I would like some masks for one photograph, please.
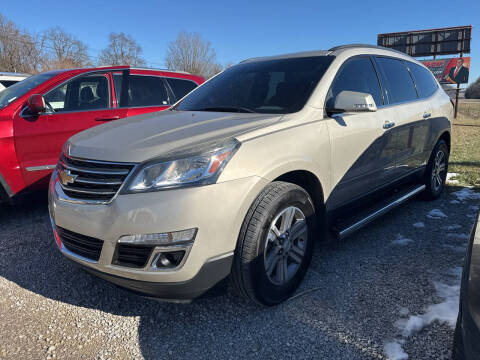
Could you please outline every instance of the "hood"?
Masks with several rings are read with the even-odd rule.
[[[67,144],[69,156],[98,160],[124,162],[141,162],[184,149],[199,146],[206,143],[220,141],[237,136],[246,132],[271,125],[280,119],[282,115],[239,113],[211,112],[194,112],[166,111],[150,113],[122,119],[86,130],[70,138]]]

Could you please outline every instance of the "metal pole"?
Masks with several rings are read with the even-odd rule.
[[[458,108],[458,101],[459,97],[460,85],[461,84],[457,83],[456,93],[455,106],[454,112],[454,116],[455,120],[457,118]],[[463,30],[462,33],[462,39],[461,46],[460,57],[463,57],[464,43],[465,34],[465,30]]]
[[[455,107],[454,112],[454,116],[455,120],[457,118],[458,106],[459,92],[460,88],[460,84],[457,84],[456,92]]]

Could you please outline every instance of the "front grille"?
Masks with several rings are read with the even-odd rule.
[[[59,182],[65,194],[74,199],[99,201],[104,202],[110,201],[115,195],[132,169],[134,165],[123,163],[113,163],[100,161],[73,159],[62,154],[59,164]]]
[[[98,261],[100,256],[103,244],[103,241],[95,238],[83,235],[64,229],[60,227],[56,227],[57,233],[61,240],[64,247],[73,253],[94,261]]]
[[[113,260],[113,264],[121,266],[139,268],[144,268],[153,250],[153,246],[138,245],[126,244],[117,244],[115,254]]]

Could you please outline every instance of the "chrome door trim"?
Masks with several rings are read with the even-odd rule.
[[[52,165],[44,165],[38,166],[26,167],[26,170],[31,172],[34,171],[38,171],[49,170],[56,169],[54,168],[58,165],[54,164],[50,164]]]

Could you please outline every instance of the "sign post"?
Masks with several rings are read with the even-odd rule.
[[[455,109],[455,113],[454,117],[456,118],[458,109],[458,101],[460,88],[460,84],[468,83],[468,78],[470,58],[463,58],[464,53],[470,53],[470,46],[472,30],[472,25],[464,26],[424,30],[420,30],[392,33],[379,34],[377,38],[377,45],[394,49],[405,53],[413,57],[419,57],[432,56],[434,61],[422,61],[428,67],[441,83],[445,83],[456,84]],[[437,59],[437,55],[452,55],[459,54],[460,58],[442,59]],[[438,77],[438,67],[442,68],[442,78]],[[437,66],[428,66],[427,63],[433,63]],[[451,61],[446,64],[445,61]],[[454,69],[452,64],[455,64]]]

